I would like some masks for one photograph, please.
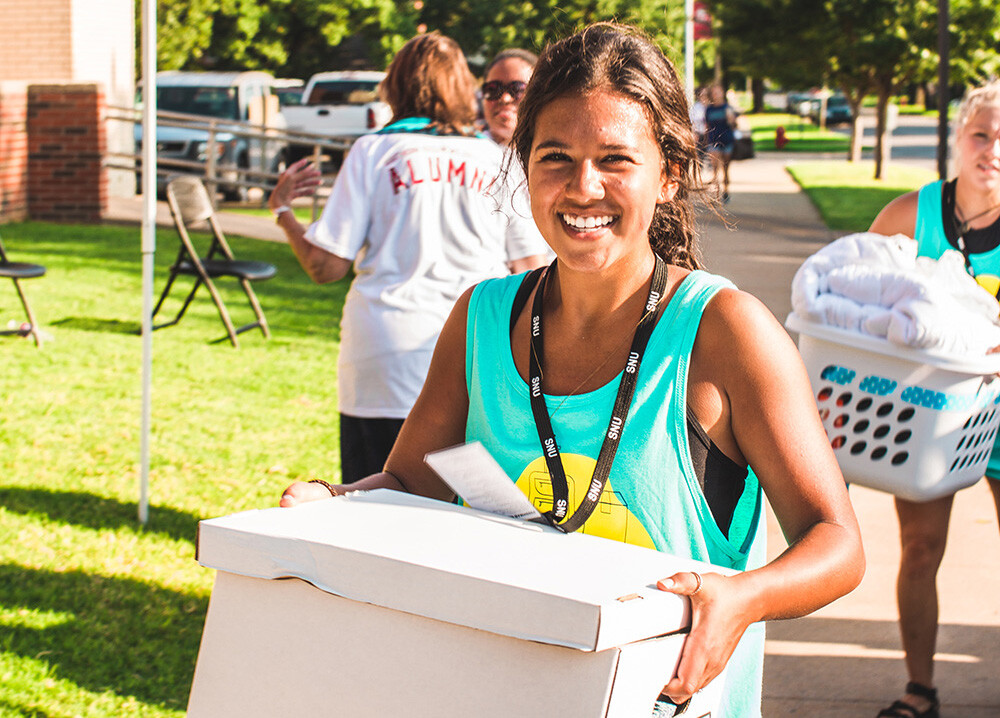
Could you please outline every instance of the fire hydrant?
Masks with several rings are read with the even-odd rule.
[[[779,126],[776,128],[775,141],[776,149],[780,150],[784,148],[789,141],[783,126]]]

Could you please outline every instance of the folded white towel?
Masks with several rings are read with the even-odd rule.
[[[859,233],[838,239],[808,258],[796,273],[792,287],[792,310],[807,320],[885,338],[900,346],[927,349],[958,355],[982,355],[990,348],[1000,345],[1000,304],[965,271],[964,259],[958,251],[948,250],[938,260],[916,256],[917,243],[902,235],[887,237],[871,233]]]

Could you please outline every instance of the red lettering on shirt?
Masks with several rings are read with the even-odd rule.
[[[418,184],[424,182],[424,179],[418,179],[415,171],[410,160],[407,160],[406,164],[409,171],[411,181],[411,185]]]
[[[407,187],[406,183],[404,182],[394,168],[389,168],[390,176],[392,182],[394,194],[398,194],[400,188],[406,189]]]
[[[466,164],[464,161],[456,167],[454,160],[449,159],[448,175],[447,180],[451,183],[461,175],[461,180],[457,183],[464,187],[465,182]]]

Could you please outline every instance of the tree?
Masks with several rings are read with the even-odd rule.
[[[743,64],[750,72],[795,84],[794,79],[818,78],[843,90],[851,106],[853,118],[850,160],[861,157],[860,108],[865,95],[876,93],[876,178],[881,178],[888,153],[888,102],[906,83],[933,78],[937,61],[936,40],[937,3],[933,0],[913,0],[907,3],[885,0],[728,0],[716,11],[725,29],[725,56]],[[964,81],[1000,66],[994,40],[1000,32],[1000,12],[994,0],[952,0],[952,78]]]
[[[418,21],[455,39],[469,56],[487,59],[502,49],[516,46],[539,52],[546,44],[566,36],[592,22],[610,20],[634,24],[646,30],[675,62],[682,60],[684,19],[683,0],[534,0],[515,0],[504,2],[493,0],[425,0]]]
[[[277,73],[305,77],[316,71],[343,67],[352,61],[339,49],[351,40],[358,60],[370,66],[383,68],[405,41],[416,33],[416,11],[410,3],[379,0],[158,0],[158,23],[157,55],[159,69],[203,70],[208,69],[233,70],[262,69]]]

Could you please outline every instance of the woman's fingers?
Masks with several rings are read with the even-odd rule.
[[[702,625],[704,604],[712,592],[712,584],[721,579],[718,575],[684,571],[658,581],[656,586],[661,590],[688,597],[691,601],[691,631],[685,640],[684,648],[674,676],[663,688],[662,694],[677,704],[682,704],[714,678],[722,670],[713,668],[714,663],[705,642],[705,631]]]
[[[662,579],[657,582],[658,589],[680,595],[691,596],[700,593],[704,583],[704,577],[700,574],[696,572],[680,572],[670,577]]]
[[[295,506],[300,504],[331,497],[330,491],[326,487],[318,483],[300,482],[295,482],[285,489],[280,500],[279,505],[286,508]]]

